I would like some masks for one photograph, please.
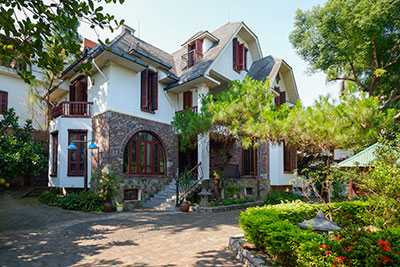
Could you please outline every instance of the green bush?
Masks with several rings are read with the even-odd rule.
[[[75,210],[90,211],[94,211],[98,212],[103,210],[103,201],[102,197],[96,194],[92,193],[81,192],[77,193],[71,193],[65,196],[55,194],[48,191],[43,193],[39,197],[39,201],[45,204],[58,206],[64,209]]]
[[[279,204],[282,202],[284,202],[289,201],[289,202],[297,200],[302,200],[302,197],[291,192],[272,192],[268,194],[264,200],[264,205],[274,205]]]
[[[211,207],[218,206],[224,206],[236,204],[242,204],[246,203],[255,202],[255,199],[253,198],[244,199],[226,198],[228,199],[224,199],[220,202],[215,201],[210,204]]]

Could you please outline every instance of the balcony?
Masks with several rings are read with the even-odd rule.
[[[188,68],[189,68],[196,64],[203,58],[203,54],[199,51],[195,49],[192,50],[185,54],[181,57],[181,66],[182,70]]]
[[[194,112],[197,112],[198,110],[198,106],[195,106],[191,107],[186,107],[186,108],[175,112],[176,114],[182,112],[183,112],[190,109]]]
[[[60,116],[65,117],[87,118],[91,118],[91,106],[94,102],[82,102],[78,101],[72,102],[65,101],[60,103],[52,109],[52,119],[54,119]]]

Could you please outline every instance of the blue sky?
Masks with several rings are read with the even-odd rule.
[[[125,23],[136,30],[135,35],[167,52],[177,51],[187,39],[199,30],[207,30],[212,31],[229,21],[244,21],[258,37],[264,56],[271,55],[282,58],[293,68],[300,96],[305,105],[311,105],[318,96],[329,93],[336,98],[340,86],[336,83],[326,83],[326,77],[323,73],[307,74],[307,64],[296,53],[289,41],[288,37],[293,28],[295,14],[297,9],[309,9],[318,4],[322,4],[326,1],[318,0],[283,0],[279,1],[269,0],[205,0],[201,1],[189,0],[125,0],[124,5],[112,4],[104,5],[104,11],[115,15],[118,20],[125,19]],[[79,30],[82,35],[93,40],[97,39],[96,33],[90,29],[88,25],[82,24]],[[106,31],[98,31],[101,39],[116,36]]]

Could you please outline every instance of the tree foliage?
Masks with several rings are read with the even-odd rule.
[[[13,108],[3,112],[3,118],[0,122],[0,177],[3,177],[7,179],[13,179],[19,174],[35,176],[47,169],[47,159],[45,153],[43,142],[35,142],[32,133],[33,129],[31,123],[31,121],[27,120],[23,128],[18,125],[18,115],[17,117]]]
[[[353,81],[362,89],[371,95],[383,94],[392,96],[392,101],[400,97],[396,90],[400,84],[400,0],[328,0],[324,6],[316,6],[306,11],[298,10],[295,22],[295,29],[290,36],[290,41],[302,58],[309,63],[312,71],[324,71],[330,80],[336,80]]]
[[[5,61],[19,61],[25,63],[30,67],[36,65],[41,69],[47,70],[62,69],[63,65],[60,57],[54,57],[53,53],[59,54],[65,52],[65,56],[76,55],[80,54],[80,43],[76,43],[77,30],[76,26],[80,22],[90,24],[93,29],[97,26],[103,29],[108,28],[113,31],[112,22],[117,26],[122,25],[123,21],[118,22],[113,15],[102,13],[103,9],[102,4],[116,3],[118,2],[122,4],[125,0],[69,0],[47,1],[1,0],[0,5],[0,60]],[[31,69],[29,68],[20,72],[20,76],[28,83],[34,79]],[[55,48],[51,51],[47,50],[49,46]]]

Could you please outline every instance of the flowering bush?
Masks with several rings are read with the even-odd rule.
[[[303,243],[296,249],[297,259],[298,266],[366,266],[400,266],[400,256],[399,252],[400,246],[400,229],[383,230],[372,232],[369,228],[345,228],[341,231],[330,236],[324,235],[317,236],[312,240]]]

